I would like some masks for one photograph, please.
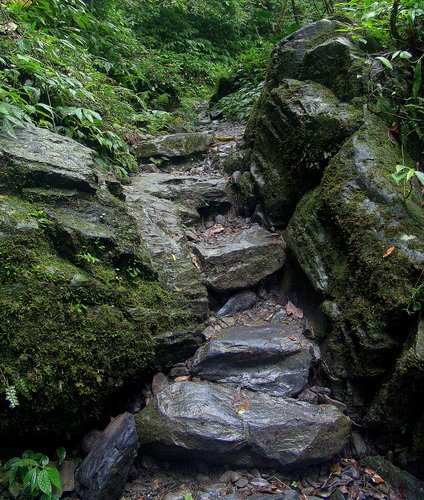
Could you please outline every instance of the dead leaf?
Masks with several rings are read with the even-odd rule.
[[[372,476],[372,478],[371,479],[374,484],[380,484],[385,483],[385,481],[381,476],[376,473]]]
[[[298,341],[299,339],[299,338],[293,335],[289,335],[288,338],[293,341]]]
[[[370,468],[365,468],[364,472],[369,475],[372,476],[377,473],[374,470]]]
[[[204,233],[206,237],[210,237],[215,235],[218,234],[219,234],[226,230],[225,229],[221,224],[216,224],[210,228]]]
[[[302,309],[296,307],[291,301],[288,301],[286,308],[287,315],[291,316],[292,315],[299,319],[303,319],[304,315],[304,313]]]
[[[201,272],[202,270],[202,268],[199,257],[197,255],[193,254],[191,254],[191,258],[192,262],[198,271]]]
[[[190,376],[179,376],[174,379],[175,382],[178,382],[191,381],[192,377]]]
[[[339,464],[334,464],[331,468],[331,475],[338,476],[340,476],[342,472],[343,469],[341,465]]]
[[[243,414],[250,408],[250,404],[248,400],[245,400],[245,401],[238,405],[237,404],[236,411],[236,412],[238,415]]]
[[[348,487],[344,485],[339,488],[340,492],[344,494],[348,494]]]
[[[387,258],[388,257],[394,252],[395,248],[393,245],[392,247],[388,248],[386,252],[383,256],[383,258]]]

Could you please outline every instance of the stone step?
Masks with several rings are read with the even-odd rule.
[[[350,420],[332,405],[315,405],[288,398],[275,397],[251,391],[242,391],[222,385],[204,382],[179,382],[162,391],[147,407],[136,416],[137,427],[143,451],[157,456],[174,457],[185,459],[205,458],[214,462],[244,466],[278,466],[288,469],[308,466],[329,460],[346,446],[350,431]]]
[[[165,157],[168,158],[184,158],[199,153],[206,152],[213,142],[213,136],[205,132],[196,132],[192,133],[184,133],[172,134],[144,140],[134,140],[132,146],[132,151],[136,158]]]
[[[279,234],[271,233],[257,224],[253,225],[234,234],[230,232],[220,234],[218,238],[210,241],[203,241],[193,246],[199,259],[203,278],[207,287],[218,292],[247,288],[254,286],[264,279],[282,268],[286,258],[285,247],[285,242]]]
[[[238,326],[226,329],[220,337],[214,338],[198,350],[191,363],[192,374],[205,380],[234,385],[241,388],[269,394],[273,396],[296,396],[306,387],[311,366],[314,360],[320,357],[318,348],[302,335],[304,328],[301,322],[271,326],[247,327]]]

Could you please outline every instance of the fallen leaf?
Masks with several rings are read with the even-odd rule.
[[[176,256],[173,254],[172,253],[172,258],[175,262],[177,260]]]
[[[286,311],[289,316],[293,315],[297,318],[299,319],[303,319],[304,315],[303,311],[299,308],[298,308],[290,301],[289,300],[286,307]]]
[[[175,382],[178,382],[191,381],[192,377],[190,376],[179,376],[174,379]]]
[[[344,485],[339,488],[339,489],[341,493],[346,494],[348,493],[348,487]]]
[[[343,469],[341,465],[339,464],[334,464],[331,468],[331,475],[340,476]]]
[[[380,484],[385,483],[385,481],[381,476],[376,473],[372,476],[372,478],[371,479],[374,484]]]
[[[394,252],[395,248],[393,245],[392,247],[388,248],[386,252],[383,256],[383,258],[387,258],[388,257]]]
[[[243,414],[250,408],[250,404],[247,399],[243,403],[239,404],[236,408],[236,412],[238,415]]]
[[[293,335],[289,335],[288,338],[293,341],[298,341],[299,339],[299,338]]]
[[[201,264],[199,258],[199,257],[194,254],[191,254],[191,258],[192,262],[198,271],[201,272],[202,269]]]
[[[372,475],[376,474],[376,471],[370,468],[365,468],[364,472],[369,475],[374,476]]]
[[[208,237],[214,236],[214,235],[222,233],[226,229],[220,224],[216,224],[210,228],[205,232],[205,236]]]

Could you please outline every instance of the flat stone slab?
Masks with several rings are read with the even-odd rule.
[[[314,405],[288,398],[277,398],[264,394],[247,391],[240,392],[235,389],[205,382],[179,382],[161,392],[136,418],[140,442],[145,452],[158,456],[170,456],[185,459],[206,458],[211,461],[242,466],[280,466],[286,469],[305,467],[329,460],[346,446],[350,430],[350,420],[332,405]]]
[[[239,326],[226,329],[221,337],[213,339],[198,350],[193,359],[191,369],[193,374],[205,380],[228,384],[234,384],[238,387],[269,394],[275,396],[296,396],[304,389],[307,383],[310,368],[314,358],[314,349],[319,349],[315,346],[302,335],[303,327],[300,323],[283,325],[254,327],[243,327]]]
[[[265,278],[282,268],[286,258],[285,243],[281,236],[270,232],[258,225],[255,224],[237,234],[222,234],[217,241],[203,242],[195,245],[195,249],[198,255],[201,264],[202,272],[206,286],[219,292],[252,287]]]
[[[138,158],[162,157],[173,158],[180,158],[190,156],[197,153],[205,152],[213,142],[213,138],[211,134],[201,132],[195,133],[182,133],[167,135],[147,140],[143,140],[133,145],[132,152]]]

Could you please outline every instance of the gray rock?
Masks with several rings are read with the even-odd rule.
[[[92,193],[96,191],[98,187],[96,152],[66,137],[60,136],[44,129],[27,126],[23,128],[17,128],[16,133],[17,138],[13,140],[6,136],[0,135],[0,157],[2,165],[2,175],[0,181],[0,185],[13,180],[14,187],[25,188],[34,188],[41,187],[45,189],[50,187]]]
[[[216,242],[201,242],[194,247],[199,258],[205,283],[208,287],[218,291],[234,290],[240,288],[248,288],[254,286],[261,280],[281,269],[285,261],[285,244],[280,235],[271,233],[255,224],[237,234],[221,234]]]
[[[143,140],[138,142],[132,146],[132,153],[138,158],[162,157],[173,158],[187,157],[197,153],[205,152],[213,142],[213,138],[210,134],[201,132],[195,133],[182,133],[163,136],[148,140]]]
[[[402,492],[406,499],[411,500],[422,500],[424,497],[424,482],[415,477],[409,473],[397,467],[387,460],[380,456],[370,456],[361,460],[361,465],[368,467],[376,471],[387,483],[400,492]]]
[[[329,460],[345,446],[350,432],[350,420],[330,405],[314,406],[291,399],[273,397],[263,394],[246,391],[240,394],[237,390],[210,383],[183,382],[174,384],[163,392],[136,417],[138,431],[143,449],[160,456],[171,456],[189,459],[207,456],[210,461],[247,466],[281,466],[286,469],[311,465]]]
[[[224,473],[219,477],[219,481],[223,483],[227,483],[229,482],[236,483],[240,478],[240,474],[237,472],[229,470]]]
[[[358,459],[362,458],[366,456],[368,452],[368,447],[366,443],[360,433],[356,431],[352,431],[352,446],[355,458]]]
[[[299,325],[283,325],[279,326],[245,327],[235,327],[226,329],[222,335],[213,339],[198,350],[192,361],[192,373],[206,380],[227,384],[235,384],[240,387],[276,396],[294,396],[300,393],[306,385],[312,361],[312,344],[302,335],[303,327]]]
[[[133,415],[126,413],[115,418],[103,432],[95,444],[92,450],[79,467],[76,474],[77,484],[77,491],[83,500],[116,500],[120,498],[122,493],[130,470],[135,458],[138,446],[137,433]]]
[[[169,382],[166,376],[162,373],[158,373],[153,377],[152,384],[152,395],[157,396],[158,394],[169,386]]]
[[[243,478],[243,477],[239,479],[235,484],[238,488],[242,488],[246,487],[249,483],[249,480],[247,478]]]
[[[171,291],[178,291],[183,306],[196,318],[203,319],[207,317],[209,308],[206,289],[192,260],[191,253],[182,225],[183,218],[190,214],[191,220],[198,220],[199,216],[196,210],[186,207],[177,201],[173,201],[165,198],[167,180],[174,178],[166,174],[147,174],[136,177],[130,186],[125,186],[126,203],[130,214],[134,217],[145,245],[152,259],[153,265],[159,276]],[[191,341],[187,333],[169,332],[170,338],[166,337],[159,341],[165,345],[170,343],[176,345]],[[162,197],[157,196],[163,187]]]
[[[70,493],[74,491],[75,487],[75,472],[76,466],[74,462],[70,461],[64,461],[59,467],[61,486],[60,490],[54,488],[54,492],[59,498],[65,493]]]
[[[235,313],[244,311],[250,309],[257,303],[258,299],[257,295],[251,291],[245,291],[238,293],[229,299],[221,309],[217,313],[217,317],[224,317]]]

